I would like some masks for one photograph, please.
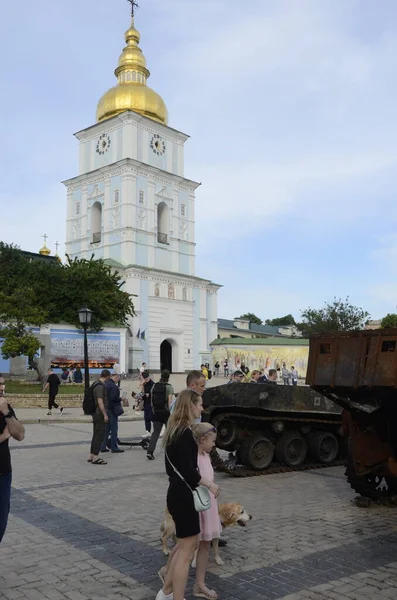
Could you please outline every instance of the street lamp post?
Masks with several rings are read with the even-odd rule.
[[[88,351],[87,332],[88,326],[90,325],[92,316],[92,311],[85,306],[79,310],[78,313],[80,324],[82,325],[84,332],[84,371],[85,379],[84,377],[85,385],[85,396],[90,388],[89,377]]]

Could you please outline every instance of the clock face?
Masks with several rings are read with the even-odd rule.
[[[101,155],[105,154],[109,149],[111,144],[111,141],[109,135],[105,133],[101,134],[97,142],[96,148],[96,152]]]
[[[159,156],[163,155],[165,153],[166,149],[165,142],[164,142],[159,134],[154,134],[150,142],[150,147],[155,154]]]

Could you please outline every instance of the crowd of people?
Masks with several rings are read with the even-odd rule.
[[[216,430],[211,424],[201,422],[203,407],[202,397],[206,386],[206,379],[201,370],[192,371],[186,377],[186,388],[176,396],[169,380],[170,372],[163,369],[159,381],[154,382],[148,371],[141,371],[141,392],[133,395],[135,402],[143,402],[144,421],[147,432],[151,434],[147,458],[153,461],[161,430],[165,428],[163,443],[165,455],[165,470],[169,478],[169,485],[166,500],[167,507],[175,523],[177,543],[170,555],[168,562],[158,573],[163,585],[155,600],[184,600],[190,564],[197,548],[196,575],[193,596],[214,600],[218,599],[218,593],[206,586],[206,574],[210,545],[213,538],[219,538],[221,530],[216,498],[219,494],[219,488],[214,481],[214,473],[209,455],[215,444]],[[88,461],[95,465],[108,464],[99,454],[108,451],[107,445],[110,439],[110,452],[120,452],[117,446],[117,424],[120,401],[120,393],[117,383],[118,376],[105,369],[101,372],[99,380],[92,385],[95,408],[93,419],[93,436]],[[199,486],[203,486],[209,490],[211,505],[209,509],[199,513],[194,506],[193,491]]]
[[[200,370],[191,371],[186,378],[186,388],[176,396],[169,381],[170,371],[163,370],[158,382],[154,382],[144,363],[140,376],[140,390],[139,394],[132,393],[136,405],[143,410],[146,431],[150,436],[147,458],[154,461],[156,448],[162,434],[165,459],[165,470],[169,479],[166,501],[167,508],[175,523],[177,542],[170,555],[167,564],[158,572],[163,585],[157,594],[156,600],[184,600],[190,565],[196,551],[196,577],[193,589],[193,596],[212,600],[217,600],[218,593],[206,585],[206,575],[210,545],[212,540],[220,537],[221,529],[217,505],[220,488],[215,482],[210,454],[215,445],[217,430],[209,423],[202,423],[203,402],[202,398],[209,376],[209,365],[203,364]],[[106,465],[107,461],[100,455],[107,452],[122,453],[118,445],[118,420],[123,412],[123,403],[119,389],[120,374],[103,369],[99,378],[90,388],[94,408],[92,416],[93,432],[88,462],[94,465]],[[24,428],[18,421],[12,407],[3,399],[4,381],[0,376],[0,542],[6,529],[10,502],[11,478],[11,465],[8,441],[10,437],[21,441],[24,437]],[[277,383],[279,375],[278,369],[270,369],[267,375],[262,371],[255,369],[250,371],[242,364],[229,375],[229,383]],[[55,401],[59,385],[59,379],[50,368],[44,388],[49,390],[49,412],[54,408],[59,408]],[[194,498],[194,491],[201,485],[208,490],[210,501],[208,510],[198,511]],[[294,383],[298,376],[293,366],[289,371],[284,363],[280,374],[286,386]],[[219,374],[220,364],[216,363],[213,369]],[[224,371],[229,373],[229,366],[224,364]]]
[[[279,381],[284,383],[284,385],[297,385],[299,377],[298,372],[294,365],[288,370],[285,363],[282,363],[282,368],[278,367],[269,369],[267,375],[264,369],[253,369],[251,372],[248,367],[238,361],[232,370],[226,358],[223,364],[224,373],[224,377],[229,379],[228,383],[276,383]],[[208,363],[201,365],[201,372],[206,380],[211,379],[212,373]],[[219,377],[220,364],[218,360],[214,365],[214,369],[213,373],[215,377]]]

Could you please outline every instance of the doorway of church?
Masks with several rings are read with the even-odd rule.
[[[161,370],[166,369],[172,373],[172,345],[168,340],[164,340],[160,347],[160,360]]]

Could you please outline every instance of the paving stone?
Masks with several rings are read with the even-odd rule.
[[[167,484],[161,447],[156,454],[159,460],[149,463],[142,449],[134,448],[121,455],[110,455],[108,465],[98,470],[86,462],[86,448],[81,445],[90,439],[90,426],[71,423],[55,425],[28,425],[26,440],[22,445],[16,444],[12,452],[14,471],[12,510],[8,531],[0,548],[0,564],[7,567],[6,577],[0,578],[0,589],[14,598],[52,600],[124,600],[153,600],[161,585],[156,572],[165,561],[159,542],[159,527],[163,514]],[[378,598],[397,598],[397,542],[394,538],[395,515],[393,510],[375,506],[368,509],[358,509],[350,502],[354,495],[344,480],[343,469],[339,467],[309,472],[291,473],[241,480],[217,474],[223,501],[240,501],[255,517],[245,530],[237,528],[225,530],[228,546],[220,551],[226,565],[219,567],[211,561],[208,574],[208,584],[229,600],[264,600],[268,599],[309,600],[360,598],[366,600],[376,593]],[[139,430],[141,424],[122,423],[120,436]],[[191,600],[191,578],[186,599]]]

